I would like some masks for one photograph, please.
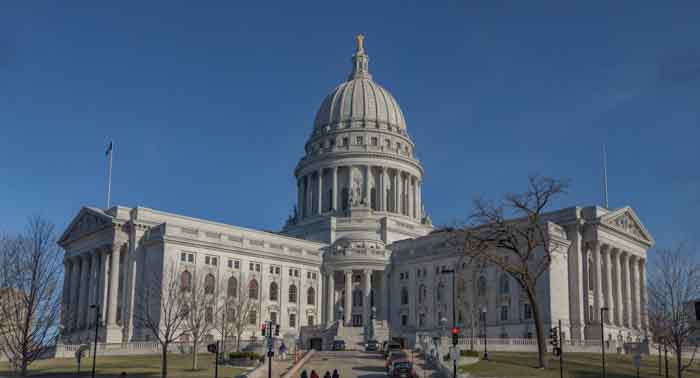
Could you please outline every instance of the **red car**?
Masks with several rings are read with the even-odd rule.
[[[402,351],[394,351],[390,352],[385,362],[385,367],[389,372],[393,362],[397,360],[406,359],[408,357],[406,353]]]

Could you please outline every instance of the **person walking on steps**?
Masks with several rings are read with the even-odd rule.
[[[331,375],[329,371],[326,371],[323,378],[331,378]]]
[[[332,378],[340,378],[339,374],[337,369],[334,369],[333,371]]]
[[[300,376],[300,378],[309,378],[308,375],[307,371],[305,370],[303,370]]]
[[[311,373],[310,378],[319,378],[318,374],[314,371],[316,370],[312,370]]]
[[[287,358],[287,348],[283,340],[279,348],[280,358],[282,360],[286,360]]]

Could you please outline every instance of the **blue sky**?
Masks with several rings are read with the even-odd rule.
[[[632,205],[662,248],[680,241],[699,243],[697,215],[700,211],[700,44],[700,8],[691,1],[667,3],[638,1],[560,3],[556,2],[421,2],[360,1],[344,2],[120,2],[108,6],[87,2],[13,2],[0,4],[0,230],[21,230],[28,215],[42,214],[63,229],[82,205],[105,206],[107,164],[104,151],[110,138],[116,143],[113,182],[113,202],[129,206],[138,205],[255,228],[279,230],[296,199],[293,171],[312,128],[314,115],[324,96],[348,75],[355,34],[363,32],[373,78],[396,96],[407,118],[408,128],[427,173],[423,190],[425,206],[437,224],[464,218],[475,194],[496,197],[507,191],[522,190],[531,172],[572,180],[571,192],[556,206],[589,205],[601,202],[601,144],[608,143],[610,207]]]

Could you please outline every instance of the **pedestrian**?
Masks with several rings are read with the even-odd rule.
[[[326,371],[324,375],[324,378],[331,378],[331,375],[329,371]]]
[[[319,378],[318,374],[314,371],[316,370],[312,370],[311,373],[310,378]]]
[[[309,378],[308,375],[307,371],[305,370],[303,370],[301,374],[300,378]]]
[[[339,374],[337,369],[334,369],[332,376],[332,378],[340,378]]]
[[[282,360],[286,360],[287,358],[287,348],[284,342],[285,341],[282,341],[280,347],[279,346],[280,357]]]

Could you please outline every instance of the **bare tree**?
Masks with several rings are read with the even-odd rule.
[[[56,244],[54,225],[40,217],[34,217],[29,220],[26,231],[22,234],[4,237],[0,242],[0,315],[2,326],[0,333],[0,342],[3,352],[11,363],[18,368],[21,375],[25,377],[30,364],[44,354],[55,344],[56,330],[60,317],[62,282],[62,263],[61,253]]]
[[[187,312],[187,301],[184,294],[191,289],[191,278],[188,283],[177,269],[177,264],[172,260],[165,264],[163,273],[145,282],[141,300],[142,309],[134,314],[134,318],[155,337],[161,346],[161,377],[166,378],[168,374],[168,348],[173,342],[178,341],[183,334],[187,332],[186,322]]]
[[[186,308],[185,325],[191,337],[192,345],[192,370],[198,369],[198,350],[204,336],[214,329],[216,324],[215,322],[218,316],[219,310],[217,306],[216,287],[216,281],[214,275],[208,274],[203,277],[197,277],[192,290],[186,293],[184,299]]]
[[[553,254],[559,246],[550,237],[551,224],[544,218],[544,211],[553,199],[566,193],[568,184],[563,181],[541,176],[530,176],[527,190],[522,193],[508,193],[497,203],[478,198],[474,202],[469,224],[459,232],[454,233],[457,246],[477,264],[484,263],[496,266],[513,278],[526,294],[531,307],[537,335],[539,367],[546,367],[546,343],[543,317],[537,294],[537,284],[549,269]]]
[[[225,287],[226,298],[222,308],[223,314],[219,316],[223,319],[218,323],[218,327],[222,335],[224,345],[226,342],[226,338],[230,336],[235,336],[236,351],[240,351],[240,344],[241,336],[245,331],[251,327],[250,322],[250,315],[257,307],[258,302],[255,298],[251,298],[249,291],[244,289],[244,287],[236,278],[232,277],[222,284],[226,286]],[[261,294],[258,290],[258,296]]]
[[[682,245],[677,248],[659,251],[651,261],[647,289],[649,300],[647,310],[650,324],[657,339],[668,346],[675,355],[676,361],[677,377],[681,377],[683,372],[692,365],[698,346],[690,342],[695,333],[699,331],[692,317],[694,311],[692,307],[693,301],[700,299],[700,265],[695,257],[697,253],[689,252]],[[684,350],[692,351],[690,360],[684,365],[682,358]]]

